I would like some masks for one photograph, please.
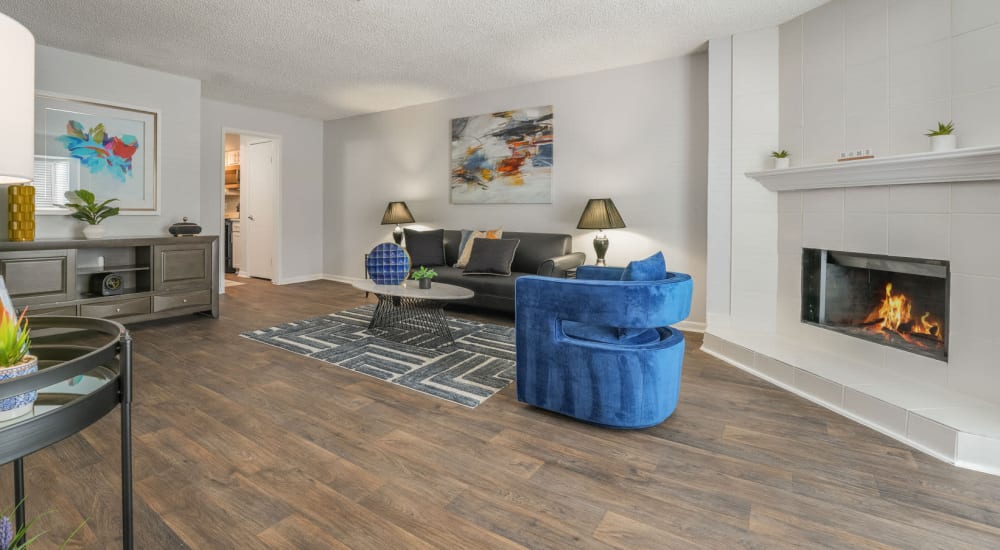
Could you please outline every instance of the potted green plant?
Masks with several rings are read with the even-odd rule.
[[[89,191],[81,189],[74,191],[68,191],[64,194],[68,202],[62,206],[73,210],[72,217],[86,223],[83,232],[86,239],[97,239],[103,237],[105,233],[105,229],[99,225],[103,220],[119,214],[119,208],[108,206],[112,203],[119,200],[115,198],[106,200],[98,204],[95,195]]]
[[[26,307],[18,318],[12,309],[3,308],[0,318],[0,381],[29,374],[38,371],[38,358],[28,354],[30,342]],[[9,420],[30,412],[37,397],[37,390],[1,399],[0,402],[0,422]]]
[[[774,169],[784,169],[789,167],[789,152],[783,149],[779,151],[772,151],[770,156],[774,158]]]
[[[953,150],[957,148],[957,137],[954,133],[954,123],[950,121],[946,124],[938,122],[938,128],[929,130],[925,135],[930,137],[932,152]]]
[[[437,275],[436,271],[429,269],[422,265],[418,270],[414,271],[411,275],[411,279],[417,280],[420,289],[427,289],[431,288],[432,278]]]

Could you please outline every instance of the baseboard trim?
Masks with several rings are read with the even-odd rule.
[[[274,281],[274,284],[279,285],[293,284],[325,279],[324,274],[311,274],[309,275],[291,277],[285,277],[279,280]]]
[[[682,321],[672,326],[683,331],[688,332],[704,333],[706,329],[706,323],[702,322],[688,321]]]
[[[326,273],[328,274],[323,274],[321,278],[324,280],[349,284],[358,280],[358,278],[339,275],[330,274]]]

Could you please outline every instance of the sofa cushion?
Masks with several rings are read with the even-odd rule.
[[[444,239],[444,229],[421,231],[404,228],[406,247],[411,259],[411,265],[415,267],[424,266],[439,266],[445,264]]]
[[[487,275],[510,276],[514,256],[520,241],[516,239],[470,239],[474,244],[469,261],[462,275]]]
[[[657,252],[647,258],[629,262],[621,276],[621,281],[652,281],[663,280],[666,276],[666,271],[665,260],[662,252]]]
[[[464,245],[460,245],[460,252],[458,260],[455,262],[454,267],[465,268],[469,261],[476,239],[502,239],[503,231],[502,227],[495,230],[473,231],[470,234]]]
[[[572,252],[572,236],[565,234],[535,233],[528,232],[505,232],[503,238],[519,239],[521,242],[516,252],[512,266],[512,271],[537,274],[540,266],[546,260]]]
[[[562,329],[564,334],[573,338],[602,343],[622,345],[643,345],[657,342],[661,339],[658,330],[654,328],[638,329],[628,335],[622,336],[619,328],[607,326],[593,325],[572,321],[562,321]]]

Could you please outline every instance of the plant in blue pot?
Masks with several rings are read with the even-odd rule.
[[[4,306],[0,318],[0,382],[8,379],[26,375],[38,371],[38,357],[28,354],[30,343],[28,320],[26,316],[27,307],[18,318],[12,306]],[[30,412],[37,397],[38,391],[32,391],[0,399],[0,422],[10,420]]]

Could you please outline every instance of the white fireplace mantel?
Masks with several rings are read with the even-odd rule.
[[[808,190],[813,189],[912,184],[1000,181],[1000,145],[984,147],[968,148],[942,152],[919,153],[881,158],[745,173],[747,177],[753,178],[772,191]]]

